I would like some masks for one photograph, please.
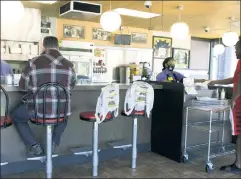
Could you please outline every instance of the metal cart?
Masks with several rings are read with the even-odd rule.
[[[186,107],[186,122],[185,124],[186,130],[185,130],[184,149],[183,161],[185,164],[188,160],[188,153],[189,151],[198,147],[207,147],[207,155],[205,171],[210,172],[214,169],[214,166],[211,160],[213,158],[230,154],[235,153],[235,150],[231,144],[229,145],[225,145],[224,143],[225,125],[229,123],[230,125],[230,122],[225,120],[226,118],[226,113],[230,111],[230,107],[227,100],[193,100],[191,106]],[[188,146],[187,145],[187,134],[189,126],[199,130],[206,132],[209,132],[208,139],[208,143],[198,145]],[[188,119],[189,111],[191,111],[192,110],[208,112],[209,114],[209,120],[205,121],[197,122],[190,122]],[[218,131],[222,131],[222,134],[221,141],[217,141],[213,142],[211,140],[211,134]],[[221,120],[220,115],[218,120],[213,120],[213,113],[223,113],[223,117]]]

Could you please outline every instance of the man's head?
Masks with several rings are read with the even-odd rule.
[[[59,49],[58,40],[56,37],[52,36],[46,36],[43,40],[43,51],[49,49],[53,49],[58,50]]]
[[[175,67],[175,60],[171,57],[166,58],[163,62],[163,70],[168,69],[166,70],[173,71]]]
[[[235,46],[236,54],[237,59],[241,59],[241,37],[239,37],[239,41],[237,42]]]

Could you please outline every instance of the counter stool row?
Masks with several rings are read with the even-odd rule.
[[[92,176],[98,176],[98,165],[99,161],[98,156],[99,149],[98,148],[98,127],[100,123],[104,122],[108,122],[113,120],[118,116],[119,104],[119,86],[116,84],[110,84],[101,89],[101,93],[97,101],[96,107],[96,111],[90,111],[80,112],[80,120],[93,123],[92,149],[84,149],[80,150],[76,149],[70,149],[76,155],[83,155],[88,156],[92,154]],[[126,94],[124,108],[121,112],[121,115],[133,118],[133,129],[132,144],[124,144],[110,143],[110,146],[117,148],[127,148],[132,146],[132,168],[135,169],[136,167],[137,149],[137,117],[141,116],[145,117],[149,117],[150,112],[153,106],[154,98],[154,91],[151,85],[147,83],[143,82],[134,82],[128,89]],[[38,158],[28,158],[28,160],[41,160],[43,163],[46,159],[46,178],[52,178],[52,158],[58,155],[52,155],[52,126],[57,125],[67,120],[67,102],[70,96],[65,88],[59,84],[55,83],[48,83],[41,86],[34,96],[34,103],[36,108],[36,96],[38,96],[41,90],[43,92],[43,115],[46,111],[45,107],[46,105],[46,93],[48,89],[53,87],[56,88],[58,101],[57,108],[59,108],[60,99],[59,97],[60,91],[63,91],[65,96],[65,101],[64,116],[59,113],[60,109],[57,109],[57,118],[45,118],[45,115],[39,118],[35,109],[35,118],[29,120],[36,125],[42,125],[47,127],[46,134],[47,145],[46,146],[46,156]],[[6,91],[1,87],[1,89],[4,93],[6,98],[6,105],[5,116],[1,117],[1,128],[5,128],[11,125],[12,121],[10,117],[8,117],[8,107],[9,101],[8,96]],[[0,165],[7,164],[6,162],[2,164]]]

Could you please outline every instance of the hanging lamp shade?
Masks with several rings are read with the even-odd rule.
[[[186,38],[189,34],[189,28],[187,24],[183,22],[178,22],[176,23],[171,26],[171,30],[170,32],[172,37],[176,39],[182,40]]]
[[[225,49],[224,45],[220,44],[218,44],[214,46],[214,54],[216,55],[220,55],[224,53]]]
[[[21,1],[19,0],[12,1],[8,0],[10,1],[1,1],[1,23],[4,24],[15,24],[19,22],[23,16],[24,14],[24,7]]]
[[[119,29],[121,25],[122,21],[120,14],[114,11],[106,11],[108,12],[104,12],[101,16],[100,21],[101,26],[104,30],[109,32],[113,32]]]
[[[229,46],[233,46],[238,42],[239,38],[238,34],[235,32],[225,32],[222,37],[222,41],[224,45]]]

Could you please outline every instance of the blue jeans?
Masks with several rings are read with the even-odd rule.
[[[33,114],[30,113],[27,108],[25,104],[22,104],[17,107],[17,108],[13,110],[12,115],[13,122],[15,125],[20,135],[23,140],[24,144],[28,147],[34,145],[38,143],[35,138],[35,137],[30,128],[28,122],[31,117],[33,117]],[[55,144],[58,145],[60,144],[61,135],[62,135],[67,125],[67,121],[64,122],[54,127],[53,135],[53,139],[52,139]]]

